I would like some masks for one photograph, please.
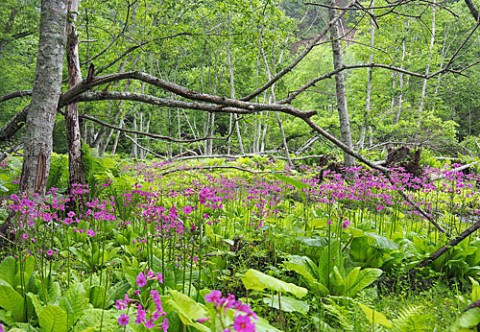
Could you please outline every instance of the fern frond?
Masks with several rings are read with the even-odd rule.
[[[428,318],[423,312],[423,307],[421,306],[411,304],[404,307],[398,312],[398,317],[392,320],[394,327],[394,331],[404,332],[417,331],[429,331],[431,328],[428,323]]]

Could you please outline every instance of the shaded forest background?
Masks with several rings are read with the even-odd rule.
[[[362,67],[346,70],[346,92],[353,146],[356,150],[367,151],[393,145],[423,146],[448,155],[477,153],[479,132],[478,71],[477,67],[479,48],[475,24],[464,2],[401,2],[393,4],[378,1],[362,5],[370,10],[348,10],[339,23],[344,66],[384,64],[385,68]],[[84,78],[90,65],[94,64],[96,75],[127,71],[142,71],[200,92],[234,98],[246,96],[288,65],[328,23],[328,10],[322,2],[311,6],[299,1],[107,1],[100,2],[84,0],[80,2],[76,24],[79,36],[79,57]],[[103,153],[119,153],[141,159],[150,156],[237,154],[285,151],[282,134],[290,152],[321,154],[331,152],[334,145],[315,135],[305,123],[287,115],[264,112],[243,115],[202,112],[174,107],[162,107],[129,101],[111,100],[79,104],[82,137],[85,143]],[[330,40],[327,33],[297,66],[281,80],[255,98],[257,103],[274,103],[287,98],[313,80],[319,81],[291,100],[292,107],[317,110],[316,123],[338,137],[340,133]],[[6,0],[0,10],[0,95],[31,89],[35,73],[40,9],[36,1],[18,1]],[[167,99],[179,99],[175,95],[135,80],[125,80],[97,88],[97,92],[110,90],[140,93]],[[0,125],[4,124],[28,103],[28,98],[16,98],[0,104]],[[65,119],[58,113],[54,133],[54,152],[67,152]],[[170,137],[179,142],[140,135],[137,131]],[[68,70],[64,66],[64,82],[66,87]],[[423,78],[437,71],[441,72],[428,80]],[[121,132],[117,128],[126,128],[135,132]],[[339,9],[348,4],[338,2]],[[390,70],[387,65],[401,70]],[[450,70],[442,71],[448,65]]]

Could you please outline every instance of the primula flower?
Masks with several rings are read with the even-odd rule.
[[[205,295],[205,300],[206,302],[210,302],[217,306],[221,305],[222,297],[222,293],[218,290],[212,290],[210,293]]]
[[[163,332],[166,332],[167,331],[169,327],[169,323],[167,318],[166,317],[162,323],[162,328]]]
[[[140,272],[137,277],[136,280],[138,286],[141,287],[145,286],[147,282],[147,280],[143,272]]]
[[[124,326],[128,325],[130,318],[129,316],[125,314],[121,314],[119,318],[118,317],[118,322],[120,326]]]
[[[250,318],[247,316],[237,316],[234,321],[233,326],[234,330],[237,332],[255,332],[255,324],[251,322]]]
[[[145,322],[145,327],[149,329],[153,329],[151,328],[155,327],[155,324],[153,320],[154,319],[150,319]]]
[[[188,206],[184,206],[183,211],[186,215],[187,213],[187,215],[192,213],[193,212],[193,208],[192,207],[187,205]]]
[[[95,236],[95,232],[91,229],[90,228],[87,232],[87,235],[91,237],[94,237]]]
[[[140,324],[146,322],[146,312],[140,304],[139,307],[137,311],[137,314],[135,322],[136,324]]]

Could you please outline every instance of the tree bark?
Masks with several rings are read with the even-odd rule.
[[[352,142],[349,117],[348,112],[348,107],[346,95],[345,80],[344,71],[340,71],[335,74],[336,88],[337,109],[339,114],[340,121],[341,141],[350,149],[352,149]],[[330,0],[329,3],[332,8],[329,9],[329,20],[333,23],[330,30],[333,58],[334,70],[337,70],[343,67],[343,62],[339,37],[340,36],[339,27],[336,10],[336,0]],[[351,155],[344,151],[344,163],[346,167],[354,167],[354,159]]]
[[[432,11],[432,16],[431,35],[429,49],[428,57],[425,72],[426,77],[429,75],[432,58],[436,35],[436,0],[433,0]],[[420,125],[422,121],[422,117],[425,105],[426,93],[428,80],[424,79],[423,81],[421,99],[420,98],[418,125]]]
[[[229,67],[229,71],[230,77],[229,75],[230,85],[230,98],[235,99],[236,97],[235,88],[234,69],[231,51],[230,44],[229,40],[226,45],[227,57]],[[243,156],[245,153],[243,142],[239,125],[238,116],[237,114],[233,114],[233,122],[232,119],[232,115],[230,118],[229,132],[232,130],[231,126],[234,125],[239,145],[240,152]],[[230,152],[230,139],[229,137],[228,145],[228,149]],[[230,21],[230,16],[229,19]]]
[[[371,110],[371,94],[372,88],[373,68],[367,68],[368,75],[367,82],[366,101],[362,127],[361,130],[361,134],[359,144],[360,149],[364,149],[365,142],[368,124],[368,117]],[[375,23],[372,17],[371,19],[370,40],[370,45],[371,51],[369,59],[369,63],[373,63],[374,57],[375,33]],[[374,1],[372,0],[371,6],[374,7]]]
[[[55,117],[60,96],[65,45],[65,28],[67,13],[66,0],[42,0],[41,9],[39,44],[36,70],[31,103],[27,116],[24,149],[24,159],[19,188],[19,192],[41,199],[45,195],[47,179],[49,174]]]
[[[81,137],[78,110],[78,103],[73,103],[67,105],[65,114],[67,135],[68,156],[69,164],[69,179],[68,183],[69,193],[75,184],[85,184],[86,180],[85,169],[82,158],[81,143]],[[79,0],[68,0],[68,7],[67,34],[67,59],[69,79],[69,89],[82,81],[79,59],[78,48],[78,38],[75,25],[76,17],[78,10]]]

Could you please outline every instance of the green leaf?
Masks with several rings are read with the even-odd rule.
[[[346,296],[350,296],[352,297],[378,279],[382,275],[383,271],[379,269],[371,268],[364,269],[358,272],[354,270],[361,268],[356,268],[350,272],[348,276],[344,280],[344,291],[342,295]]]
[[[41,326],[44,331],[53,332],[63,332],[68,331],[67,320],[67,313],[63,309],[58,306],[54,305],[47,305],[38,316],[40,328]]]
[[[463,312],[459,318],[459,322],[461,327],[466,328],[471,328],[477,326],[480,322],[480,308],[476,307]]]
[[[392,322],[386,318],[383,314],[363,304],[359,303],[358,304],[366,316],[370,324],[379,324],[385,327],[386,328],[392,328],[393,326]]]
[[[286,183],[291,185],[298,190],[309,188],[309,185],[296,179],[288,177],[284,175],[277,173],[273,173],[274,177],[285,182]]]
[[[271,276],[265,274],[259,271],[253,269],[249,269],[242,278],[243,283],[247,289],[261,291],[265,289],[285,293],[289,293],[299,298],[303,297],[308,293],[307,289],[303,288],[291,283],[287,283],[281,280]]]
[[[6,258],[0,263],[0,280],[2,280],[12,286],[14,285],[14,280],[16,263],[14,258],[10,256]]]
[[[167,303],[173,307],[177,312],[183,324],[194,327],[202,331],[209,332],[212,330],[204,325],[197,322],[198,319],[203,318],[210,317],[208,310],[204,305],[195,301],[186,295],[180,292],[173,290],[168,290],[172,298],[167,300]]]
[[[103,308],[106,303],[105,294],[105,287],[96,285],[91,287],[89,294],[90,303],[96,308]]]
[[[89,303],[84,286],[80,283],[76,283],[71,286],[66,292],[64,297],[61,299],[59,304],[62,309],[64,309],[67,314],[68,322],[68,327],[73,326],[78,319],[82,316],[84,312],[88,307]]]
[[[369,232],[365,232],[365,236],[370,237],[370,238],[375,240],[374,243],[374,247],[384,250],[395,250],[399,248],[399,245],[395,242],[385,237],[378,234]]]
[[[13,289],[11,285],[4,281],[0,279],[0,307],[6,310],[11,312],[14,318],[19,321],[24,321],[24,300],[23,296]]]
[[[280,304],[281,304],[281,310],[284,312],[298,312],[302,314],[306,314],[309,310],[309,305],[307,302],[290,297],[282,296]],[[269,306],[274,308],[280,311],[279,299],[277,295],[272,297],[267,297],[263,298],[263,302]]]
[[[118,317],[118,312],[116,309],[112,310],[94,309],[86,309],[79,320],[75,327],[75,331],[82,332],[96,332],[101,330],[106,331],[118,331],[118,324],[116,320],[116,314]]]

